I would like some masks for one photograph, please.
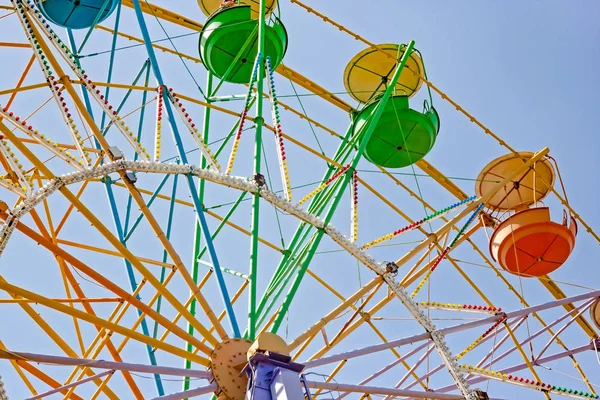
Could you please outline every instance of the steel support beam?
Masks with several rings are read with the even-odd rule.
[[[73,366],[82,366],[94,368],[155,374],[163,374],[173,376],[188,376],[207,380],[212,378],[212,374],[204,370],[191,370],[180,368],[155,366],[140,364],[116,362],[100,360],[87,359],[67,357],[5,350],[0,350],[0,359],[17,360],[50,364]]]

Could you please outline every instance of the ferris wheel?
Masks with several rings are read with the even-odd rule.
[[[600,398],[600,289],[588,286],[585,279],[557,280],[554,273],[565,268],[575,275],[574,252],[595,252],[575,244],[583,235],[597,246],[600,238],[570,203],[560,164],[546,148],[518,151],[433,83],[417,43],[374,43],[305,3],[294,0],[288,6],[361,44],[362,50],[348,55],[345,68],[337,71],[345,93],[336,93],[284,63],[296,40],[286,23],[286,9],[275,0],[185,1],[189,16],[143,0],[5,0],[0,6],[0,27],[11,34],[0,43],[3,56],[0,98],[0,223],[0,398],[137,399],[183,399],[199,397],[236,400],[345,398],[470,399]],[[448,104],[505,153],[500,156],[458,154],[474,172],[468,181],[450,178],[428,160],[438,140],[452,132],[441,109]],[[327,114],[343,113],[346,128]]]

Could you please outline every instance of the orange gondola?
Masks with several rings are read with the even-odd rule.
[[[497,226],[490,240],[490,251],[494,259],[506,270],[516,275],[527,277],[532,276],[536,277],[546,275],[557,269],[567,260],[575,245],[575,238],[577,231],[577,225],[574,218],[570,216],[570,222],[565,217],[562,224],[554,222],[550,219],[549,207],[540,207],[517,212]]]
[[[524,277],[537,277],[546,275],[554,271],[564,264],[574,249],[577,226],[575,219],[565,213],[561,224],[551,220],[549,208],[537,205],[552,189],[555,177],[555,171],[549,159],[544,159],[511,182],[488,202],[487,206],[496,217],[491,218],[499,222],[490,238],[490,252],[494,260],[498,262],[502,268],[513,274]],[[484,193],[489,185],[495,181],[502,180],[504,176],[525,160],[532,157],[532,153],[523,152],[516,154],[510,154],[494,160],[485,167],[479,176],[476,191],[478,195]],[[500,212],[514,213],[504,219]]]

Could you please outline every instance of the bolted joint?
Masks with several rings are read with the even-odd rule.
[[[438,236],[433,232],[427,234],[427,237],[431,237],[433,243],[437,243],[438,241]]]
[[[64,85],[68,83],[71,83],[70,77],[69,76],[65,74],[58,78],[57,81],[64,83],[62,84]]]
[[[481,215],[484,225],[489,228],[495,228],[498,224],[498,223],[490,214],[483,212],[479,215]]]
[[[369,322],[371,320],[371,316],[370,313],[366,312],[360,312],[359,314],[364,321]]]
[[[264,126],[264,118],[260,116],[256,116],[254,119],[254,122],[256,126]]]
[[[386,269],[386,273],[396,276],[398,272],[399,267],[398,266],[395,262],[386,262],[385,265]]]
[[[127,172],[123,177],[123,179],[134,185],[137,181],[137,178],[135,174],[132,172]]]
[[[114,146],[109,146],[108,149],[109,157],[114,161],[116,161],[124,158],[124,156],[123,154],[118,147]]]
[[[258,187],[262,187],[266,185],[266,180],[264,176],[264,175],[260,174],[256,174],[253,176],[253,180],[257,185]]]

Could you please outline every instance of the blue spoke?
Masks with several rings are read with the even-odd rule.
[[[124,227],[124,231],[128,233],[129,219],[131,214],[132,198],[131,194],[129,194],[127,203],[125,220]],[[142,134],[143,124],[145,111],[146,107],[142,107],[139,118],[137,140],[139,142],[141,138]],[[149,60],[145,60],[142,70],[146,69],[145,70],[145,82],[144,86],[148,87],[150,72]],[[146,104],[147,95],[147,91],[143,91],[142,98],[142,104]],[[138,154],[136,151],[134,154],[134,160],[138,160]]]
[[[186,180],[188,185],[189,193],[192,199],[201,228],[203,237],[207,246],[211,262],[214,266],[215,276],[230,323],[234,336],[239,337],[241,336],[224,278],[204,213],[203,208],[199,200],[197,189],[192,174],[186,174]],[[133,3],[136,15],[148,54],[153,71],[159,85],[165,87],[160,70],[142,12],[139,2],[139,0],[133,0]],[[163,91],[164,100],[164,104],[175,143],[182,163],[187,165],[188,161],[170,103],[167,95],[167,91]]]
[[[146,205],[149,208],[152,204],[166,183],[170,176],[168,174],[163,177],[156,190],[154,191]],[[131,228],[131,229],[126,232],[124,237],[124,241],[127,242],[143,218],[144,218],[144,214],[140,212],[140,213]],[[170,199],[173,201],[175,198]]]
[[[112,184],[110,177],[106,176],[104,180],[105,186],[107,193],[115,226],[119,239],[124,246],[126,246],[123,236],[123,231],[111,186]],[[132,267],[128,260],[124,260],[132,292],[135,292],[138,286]],[[83,85],[81,85],[81,91],[83,95],[87,111],[89,112],[90,116],[94,119],[91,105],[87,91]],[[159,374],[154,374],[155,385],[159,396],[164,396],[164,390],[161,378]],[[146,345],[149,360],[152,365],[157,365],[155,354],[151,346]],[[142,331],[145,336],[150,336],[145,317],[141,322]],[[76,47],[74,38],[70,29],[67,32],[71,48],[75,49]],[[95,138],[95,147],[100,150],[100,146]],[[138,135],[138,141],[141,134],[141,129],[142,123],[140,119],[140,131]],[[137,314],[142,315],[139,309]],[[148,75],[145,82],[148,83]],[[143,107],[141,117],[143,119]],[[129,215],[129,204],[127,211]],[[141,300],[138,294],[137,299]],[[147,63],[145,68],[148,68]],[[147,94],[144,91],[144,96]],[[71,51],[75,54],[74,50]],[[137,157],[137,153],[134,155]]]
[[[110,83],[112,79],[112,74],[114,63],[115,53],[115,49],[116,45],[120,19],[121,9],[121,3],[119,2],[117,6],[116,14],[116,18],[114,27],[111,48],[107,78],[107,83]],[[103,113],[101,121],[100,129],[104,130],[106,114]],[[109,100],[110,86],[107,85],[105,92],[105,99]],[[88,35],[95,26],[97,22],[96,20],[88,33]],[[79,53],[85,42],[85,39],[79,48],[78,53]],[[103,7],[105,7],[109,0],[106,0]],[[98,16],[101,14],[99,12]]]
[[[123,232],[112,188],[112,182],[109,176],[104,177],[105,188],[106,188],[116,230],[120,241],[126,247],[126,243],[123,237]],[[134,273],[133,268],[129,261],[125,259],[125,264],[132,292],[137,291],[138,285]],[[161,379],[159,374],[154,374],[155,382],[156,380],[157,391],[160,396],[164,395],[164,391]],[[149,359],[152,365],[157,365],[156,358],[152,346],[146,344]],[[150,335],[146,321],[145,316],[141,322],[142,333],[147,336],[151,336]],[[142,311],[138,309],[138,315],[142,315]],[[137,300],[141,300],[140,296],[136,295]]]
[[[167,240],[170,240],[173,219],[173,215],[176,196],[178,175],[174,175],[174,177],[169,208],[166,236]],[[160,313],[162,297],[160,294],[157,300],[156,312]],[[161,271],[160,280],[161,284],[163,283],[165,278],[166,268],[163,267]],[[157,334],[158,324],[155,320],[153,332],[153,337],[156,338]],[[166,263],[168,255],[167,251],[163,249],[163,255],[162,262]]]

